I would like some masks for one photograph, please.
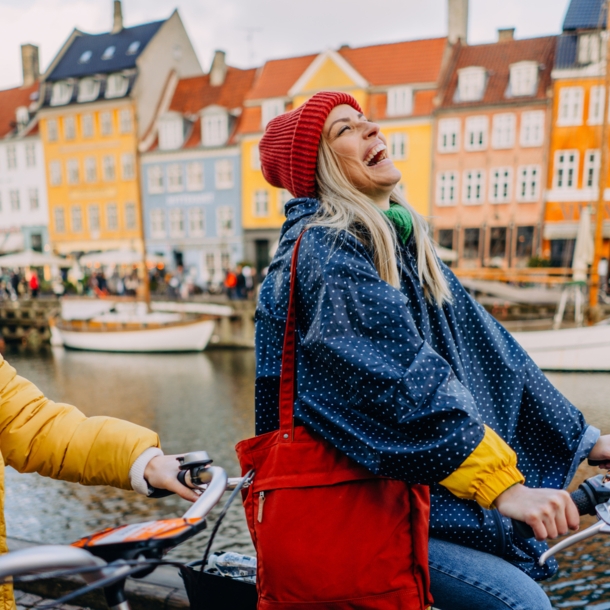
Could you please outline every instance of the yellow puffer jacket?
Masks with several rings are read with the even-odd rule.
[[[15,370],[0,355],[0,552],[7,552],[4,512],[4,463],[21,472],[37,472],[41,475],[88,485],[108,485],[130,490],[129,468],[145,449],[159,446],[158,436],[149,430],[131,423],[108,417],[85,417],[76,407],[49,401],[34,384],[17,375]],[[0,610],[16,610],[11,586],[3,584],[0,588]]]

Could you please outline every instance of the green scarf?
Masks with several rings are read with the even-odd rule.
[[[390,203],[390,209],[382,211],[386,216],[394,225],[398,236],[403,243],[406,244],[412,232],[413,224],[411,214],[401,205],[394,203]]]

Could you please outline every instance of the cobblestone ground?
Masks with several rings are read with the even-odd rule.
[[[31,609],[33,610],[53,600],[46,600],[36,595],[22,592],[17,590],[14,592],[17,605],[17,610],[27,610]],[[53,607],[58,610],[89,610],[89,609],[78,606],[64,604],[59,606]]]

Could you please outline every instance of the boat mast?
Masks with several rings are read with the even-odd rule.
[[[610,81],[610,70],[608,65],[610,61],[610,21],[608,17],[610,13],[610,0],[606,0],[605,4],[606,34],[606,40],[604,94],[604,103],[602,125],[601,130],[599,188],[596,210],[596,218],[593,261],[590,274],[591,282],[589,296],[590,318],[594,317],[598,310],[599,286],[599,277],[598,268],[601,257],[603,242],[604,197],[607,184],[608,166],[608,148],[607,144],[608,134],[608,124]]]

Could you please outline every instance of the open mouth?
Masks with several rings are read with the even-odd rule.
[[[382,161],[388,158],[387,151],[387,147],[383,144],[379,144],[373,147],[364,160],[365,165],[371,167],[376,165]]]

